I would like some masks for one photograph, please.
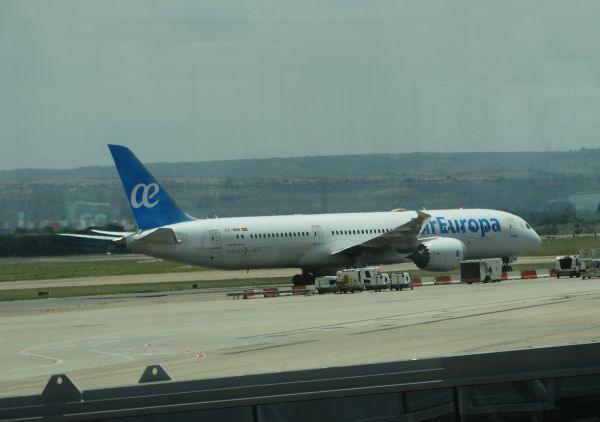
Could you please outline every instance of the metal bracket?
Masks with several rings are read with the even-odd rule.
[[[58,403],[78,401],[82,401],[83,398],[81,392],[65,374],[52,375],[41,395],[41,401],[44,403]]]
[[[160,382],[163,381],[171,381],[171,378],[165,370],[159,365],[149,365],[144,371],[138,383]]]

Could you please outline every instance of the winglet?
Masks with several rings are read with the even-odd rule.
[[[138,226],[142,230],[149,229],[191,220],[189,216],[180,210],[175,203],[163,188],[137,158],[127,147],[109,144],[108,146],[111,153],[123,185],[125,192]]]

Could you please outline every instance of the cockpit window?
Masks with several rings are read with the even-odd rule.
[[[525,225],[527,229],[531,229],[531,226],[527,223],[525,223]]]

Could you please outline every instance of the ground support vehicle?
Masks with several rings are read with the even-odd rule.
[[[378,273],[373,274],[369,284],[365,280],[365,288],[370,290],[379,291],[386,290],[390,288],[390,279],[387,273],[376,272]]]
[[[600,278],[600,249],[589,248],[591,249],[581,249],[579,255],[581,260],[585,266],[585,271],[581,272],[581,279],[590,278]]]
[[[337,276],[323,276],[315,278],[315,288],[319,294],[330,293],[335,293],[337,290]]]
[[[402,290],[405,288],[410,288],[411,290],[414,288],[411,276],[408,272],[402,272],[400,273],[392,273],[390,276],[390,290]]]
[[[484,283],[500,281],[502,277],[502,267],[503,263],[501,258],[490,258],[488,259],[470,260],[462,261],[460,266],[461,272],[461,282],[469,284],[476,282],[482,282]]]
[[[380,267],[367,267],[363,268],[358,268],[355,270],[359,279],[364,283],[365,290],[371,290],[378,291],[385,290],[389,288],[390,280],[388,274],[381,272]]]
[[[556,257],[555,264],[556,276],[558,280],[561,276],[578,277],[586,271],[585,261],[581,260],[580,255],[567,255]]]
[[[586,271],[581,273],[581,277],[582,279],[589,278],[600,278],[600,259],[592,259],[586,262]]]
[[[338,292],[343,293],[361,291],[365,290],[365,285],[362,272],[366,269],[346,269],[337,272],[337,276],[336,283]],[[370,284],[370,277],[369,282]]]

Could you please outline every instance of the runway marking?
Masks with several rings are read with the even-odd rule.
[[[17,351],[17,355],[25,357],[31,357],[46,360],[52,362],[48,365],[42,365],[24,367],[7,369],[5,372],[18,372],[32,370],[30,369],[45,368],[63,364],[64,360],[59,358],[32,352],[33,350],[60,345],[64,348],[77,348],[79,347],[77,343],[81,343],[92,340],[105,338],[107,340],[94,345],[98,345],[118,340],[120,338],[130,338],[130,336],[111,336],[107,338],[104,336],[93,336],[91,337],[85,338],[75,342],[71,340],[67,340],[33,346]]]
[[[182,353],[191,354],[197,359],[204,359],[207,357],[206,353],[202,352],[195,352],[187,350],[178,349],[162,346],[155,345],[154,343],[149,342],[144,345],[144,346],[148,348],[160,349],[169,351]]]
[[[26,370],[37,368],[46,368],[50,366],[60,365],[63,361],[62,359],[54,358],[51,356],[41,355],[37,353],[32,353],[28,351],[30,350],[39,349],[40,347],[49,346],[52,344],[47,345],[35,346],[20,350],[16,353],[21,356],[42,359],[51,361],[50,365],[37,366],[33,367],[21,368],[13,368],[11,371],[9,368],[9,372],[21,370],[21,371]]]
[[[51,361],[52,362],[49,366],[59,365],[59,364],[63,363],[63,360],[61,359],[39,354],[29,352],[28,350],[31,350],[39,348],[45,346],[43,345],[39,346],[36,346],[20,350],[18,353],[19,355],[27,357],[31,357],[38,358]],[[31,368],[26,368],[29,369]]]

